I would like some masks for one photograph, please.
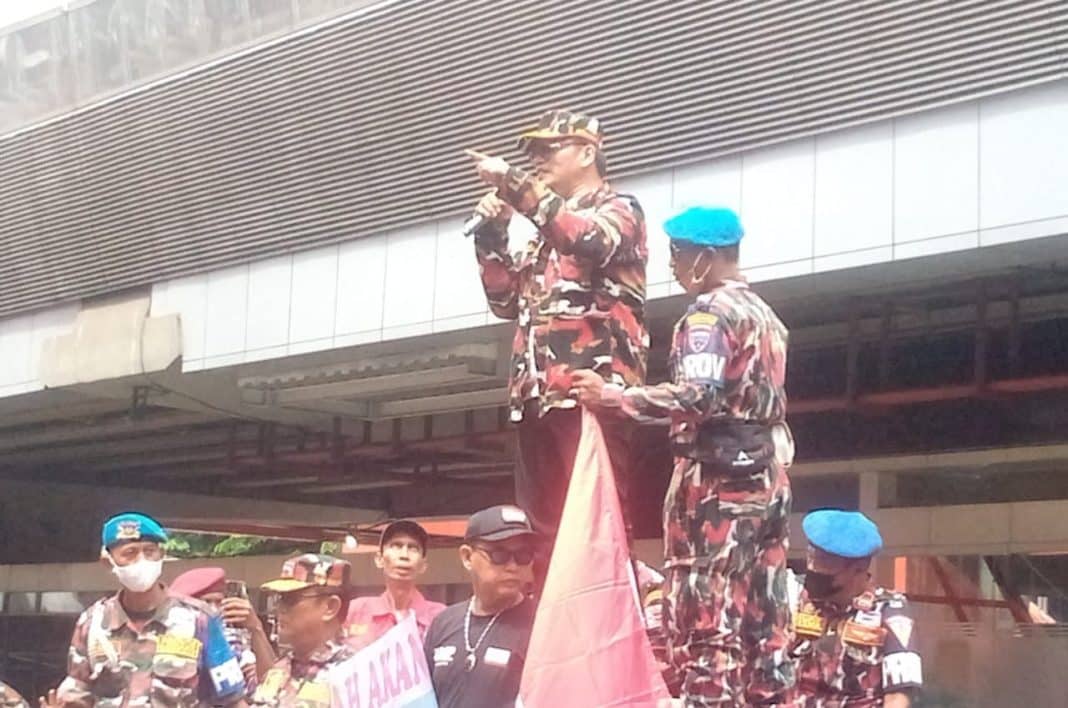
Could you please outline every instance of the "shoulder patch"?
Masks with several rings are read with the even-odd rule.
[[[884,622],[900,643],[902,647],[908,647],[914,625],[914,621],[910,618],[904,615],[895,615],[885,618]]]
[[[713,313],[702,311],[697,311],[687,315],[687,324],[691,326],[705,326],[709,327],[713,326],[719,321],[719,317]]]

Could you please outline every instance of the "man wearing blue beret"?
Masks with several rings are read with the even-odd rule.
[[[869,570],[872,558],[882,549],[882,540],[876,525],[861,512],[827,509],[807,514],[802,525],[808,541],[807,569],[794,622],[795,637],[788,652],[797,663],[797,707],[822,708],[833,706],[884,706],[888,708],[907,708],[922,685],[922,661],[915,647],[914,623],[903,594],[872,586]]]
[[[105,521],[102,532],[101,562],[110,569],[122,586],[120,591],[93,604],[78,619],[69,649],[67,676],[58,688],[40,701],[42,708],[64,706],[89,707],[101,705],[128,706],[187,706],[242,705],[245,688],[242,672],[225,638],[222,620],[200,601],[174,594],[160,582],[166,533],[157,521],[143,514],[130,512],[117,515]]]
[[[573,383],[583,404],[617,411],[642,422],[670,421],[675,468],[664,505],[666,573],[663,614],[669,656],[678,673],[686,706],[772,705],[781,703],[794,684],[793,667],[785,655],[789,629],[786,559],[791,498],[787,469],[793,457],[792,439],[785,421],[787,329],[767,303],[752,291],[739,271],[739,244],[744,233],[736,213],[728,209],[699,207],[685,211],[666,222],[675,278],[695,301],[676,325],[670,357],[672,381],[653,386],[621,386],[609,384],[590,372],[576,372]]]

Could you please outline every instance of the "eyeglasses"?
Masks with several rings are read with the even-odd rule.
[[[674,241],[669,241],[669,248],[671,263],[674,264],[680,255],[688,251],[699,250],[709,251],[709,252],[714,254],[716,250],[714,247],[706,247],[702,249],[699,247],[681,245]]]
[[[287,611],[292,609],[298,605],[302,600],[313,598],[336,596],[337,593],[326,591],[320,591],[316,592],[302,592],[280,593],[276,596],[273,602],[273,606],[276,610],[283,611]]]
[[[507,565],[513,558],[517,565],[522,566],[530,564],[533,560],[535,554],[533,550],[529,549],[508,550],[506,549],[494,549],[481,546],[474,546],[475,550],[479,551],[484,555],[495,565]]]
[[[565,140],[550,142],[535,140],[530,143],[526,149],[526,153],[530,158],[547,159],[560,150],[567,146],[583,144],[579,141],[573,140]]]

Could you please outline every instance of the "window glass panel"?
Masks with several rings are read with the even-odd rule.
[[[122,3],[117,0],[99,0],[70,10],[70,26],[73,60],[78,81],[77,92],[78,100],[83,102],[92,97],[124,85],[128,80],[128,70],[124,49],[124,36],[128,22]]]
[[[247,0],[252,34],[257,37],[272,35],[293,26],[292,10],[293,6],[292,0]]]
[[[11,614],[32,614],[37,612],[37,593],[31,592],[11,592],[7,594],[6,603],[6,613]]]
[[[46,614],[80,614],[85,608],[76,592],[41,592],[41,603],[40,612]]]
[[[1068,463],[1062,460],[1051,461],[1022,464],[992,464],[984,467],[935,469],[889,474],[886,481],[880,479],[880,507],[915,507],[1053,500],[1068,499]]]
[[[213,52],[219,52],[225,49],[245,44],[252,38],[249,14],[248,0],[204,0],[204,9],[206,17],[210,47]]]

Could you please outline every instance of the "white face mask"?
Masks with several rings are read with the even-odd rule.
[[[152,588],[158,581],[162,572],[162,560],[151,561],[143,558],[127,566],[119,566],[110,558],[112,566],[112,571],[124,587],[134,592],[145,592]]]

